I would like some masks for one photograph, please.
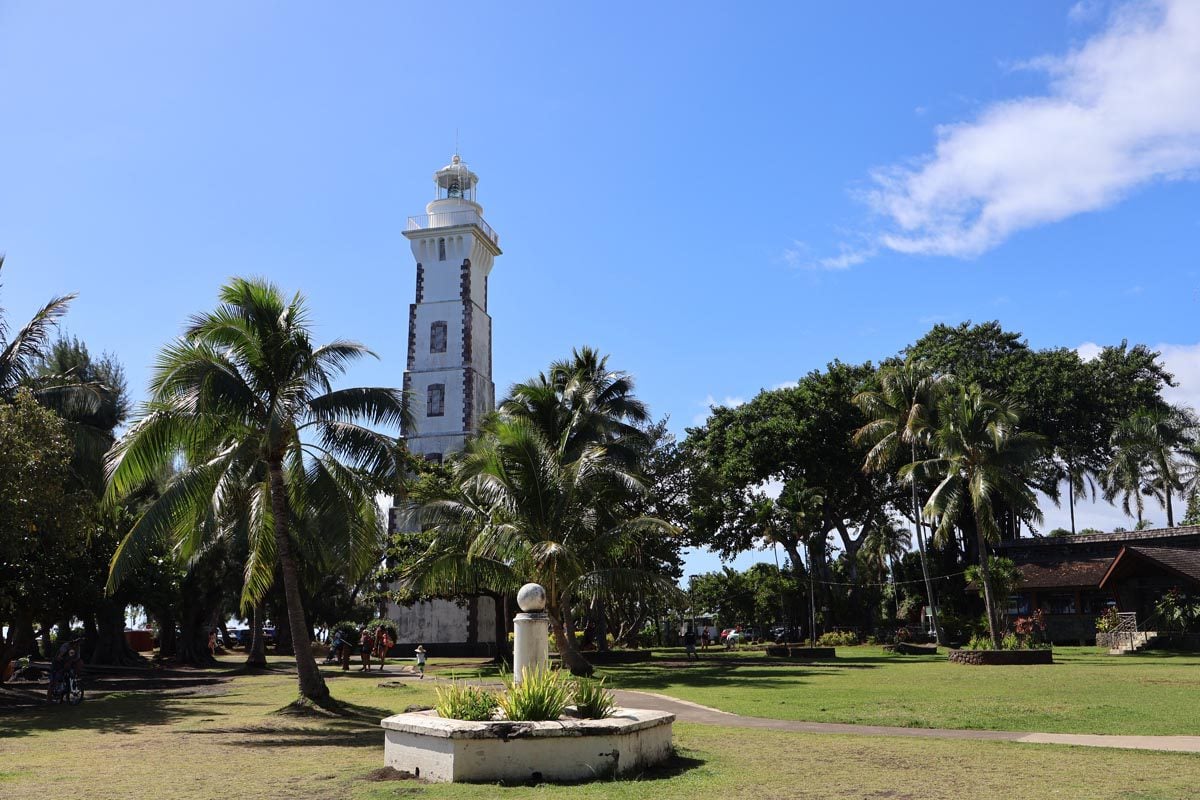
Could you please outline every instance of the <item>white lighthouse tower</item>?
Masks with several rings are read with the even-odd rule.
[[[404,431],[410,452],[436,461],[463,447],[467,437],[476,432],[483,416],[495,407],[495,392],[492,380],[492,328],[488,309],[488,278],[495,257],[501,254],[496,233],[484,220],[482,207],[476,202],[477,177],[456,153],[449,164],[434,174],[435,194],[424,215],[410,217],[404,235],[409,239],[416,264],[416,295],[409,310],[408,355],[403,388],[410,394],[416,425],[415,431]]]
[[[501,254],[496,233],[484,220],[482,207],[476,202],[477,177],[456,153],[450,164],[434,173],[435,193],[424,214],[409,218],[404,235],[409,239],[416,264],[415,302],[409,306],[408,348],[404,387],[410,398],[415,427],[404,432],[410,453],[440,462],[446,455],[462,449],[468,437],[476,433],[483,417],[496,406],[492,374],[492,327],[488,309],[488,278],[495,257]],[[442,656],[493,656],[503,629],[493,597],[482,595],[457,600],[433,599],[400,606],[389,600],[385,614],[398,624],[397,651],[407,657],[418,642],[434,646]],[[415,523],[394,511],[389,516],[389,531],[402,530]]]

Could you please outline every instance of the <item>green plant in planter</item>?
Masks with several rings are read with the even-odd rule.
[[[508,720],[515,721],[549,721],[559,719],[572,698],[572,688],[561,672],[551,669],[547,666],[524,669],[521,683],[515,684],[510,680],[506,680],[506,690],[498,699],[499,706]]]
[[[613,693],[604,688],[604,679],[592,680],[579,678],[575,681],[573,689],[575,707],[579,716],[586,719],[602,719],[612,715],[616,707],[616,702]]]
[[[486,721],[491,720],[500,704],[498,698],[494,693],[480,687],[452,682],[444,687],[439,686],[436,690],[437,698],[435,709],[440,717],[468,721]]]

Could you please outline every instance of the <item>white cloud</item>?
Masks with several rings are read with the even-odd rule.
[[[1179,386],[1163,390],[1164,397],[1171,403],[1189,406],[1200,411],[1200,343],[1192,345],[1180,345],[1162,344],[1153,347],[1162,354],[1161,360],[1174,377]]]
[[[692,421],[694,425],[704,425],[707,421],[711,410],[715,407],[721,406],[729,408],[735,408],[746,403],[746,398],[738,396],[727,396],[719,402],[713,395],[709,394],[699,405],[705,409],[693,416]]]
[[[1195,178],[1200,162],[1200,3],[1195,0],[1159,0],[1124,4],[1110,16],[1106,28],[1066,55],[1045,57],[1025,65],[1049,75],[1048,92],[991,104],[973,121],[938,128],[935,152],[913,163],[890,166],[873,172],[874,186],[866,200],[885,218],[887,229],[877,233],[878,246],[900,252],[970,257],[988,250],[1019,231],[1113,205],[1134,189],[1156,180]],[[825,261],[841,268],[856,263],[870,250],[854,248]],[[1076,16],[1093,7],[1084,3]]]
[[[873,245],[861,246],[840,245],[838,256],[816,257],[807,243],[797,240],[782,252],[782,258],[790,268],[808,270],[828,270],[833,271],[846,269],[869,260],[878,252],[878,247]]]

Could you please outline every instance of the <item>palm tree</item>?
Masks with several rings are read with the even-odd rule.
[[[646,491],[635,469],[646,452],[648,437],[635,425],[648,419],[644,405],[633,395],[633,381],[627,374],[608,369],[607,358],[585,347],[533,379],[517,385],[454,465],[454,492],[450,499],[428,503],[423,509],[423,521],[434,526],[435,538],[427,554],[408,570],[402,582],[410,586],[445,591],[475,584],[499,590],[535,580],[547,590],[547,611],[563,663],[576,673],[589,674],[592,669],[576,648],[572,631],[572,602],[588,597],[601,600],[615,591],[642,591],[662,583],[664,579],[640,568],[635,548],[640,534],[650,529],[673,530],[663,521],[631,512],[632,501]]]
[[[645,431],[638,427],[650,420],[645,405],[634,395],[634,380],[627,373],[608,369],[607,358],[588,346],[573,351],[573,358],[552,363],[548,371],[531,380],[512,386],[509,397],[501,403],[500,412],[508,417],[528,420],[542,433],[564,463],[578,459],[588,447],[604,444],[609,459],[630,466],[638,462],[648,443]]]
[[[546,588],[548,613],[555,642],[564,664],[575,674],[590,674],[592,669],[576,648],[569,621],[574,600],[617,592],[640,590],[663,579],[636,567],[636,544],[640,533],[651,528],[669,529],[665,522],[647,517],[624,519],[617,513],[631,495],[643,490],[637,478],[611,462],[602,446],[587,447],[578,459],[564,462],[544,434],[528,421],[496,415],[486,423],[480,437],[472,441],[454,465],[456,491],[451,499],[431,502],[422,509],[423,521],[431,525],[436,536],[428,552],[402,576],[402,585],[429,590],[452,590],[473,584],[508,591],[530,580]]]
[[[925,518],[939,520],[934,538],[945,540],[952,536],[956,525],[976,537],[989,631],[994,646],[999,648],[999,636],[994,613],[987,544],[998,540],[997,510],[1002,507],[1029,525],[1040,521],[1042,516],[1029,483],[1031,469],[1045,444],[1041,436],[1018,430],[1019,413],[1003,400],[989,396],[975,383],[948,394],[939,404],[937,425],[929,440],[936,457],[903,468],[905,472],[941,477],[924,509]]]
[[[277,559],[282,577],[302,697],[319,703],[329,697],[309,645],[297,560],[303,554],[293,521],[306,513],[344,517],[345,557],[352,567],[378,557],[379,525],[374,493],[400,477],[398,441],[369,427],[412,425],[404,393],[390,388],[333,389],[333,381],[353,362],[372,353],[359,343],[341,340],[322,346],[312,344],[305,298],[298,294],[288,301],[275,286],[264,280],[235,279],[221,289],[218,309],[192,317],[183,337],[160,351],[151,385],[151,398],[108,458],[108,498],[113,499],[132,491],[174,460],[183,466],[159,498],[138,518],[112,559],[108,587],[115,588],[158,536],[170,535],[181,554],[196,552],[225,525],[243,517],[234,510],[242,489],[253,486],[250,552],[274,557],[250,568],[247,584],[253,594]]]
[[[917,445],[926,445],[935,426],[938,401],[952,384],[952,376],[935,374],[923,364],[909,361],[899,367],[882,370],[880,374],[881,390],[860,392],[853,401],[871,420],[855,433],[854,442],[868,441],[873,445],[864,462],[864,471],[876,471],[889,468],[898,453],[906,448],[910,465],[917,463]],[[924,583],[937,643],[943,645],[943,637],[932,580],[929,569],[916,481],[911,480],[912,511]]]
[[[886,577],[890,579],[893,597],[898,609],[899,597],[896,591],[895,562],[903,558],[904,554],[912,547],[912,536],[906,529],[895,524],[894,520],[886,519],[872,524],[865,536],[860,554],[869,566],[871,572],[877,577]]]
[[[1166,407],[1139,411],[1119,424],[1113,434],[1114,457],[1105,473],[1106,497],[1111,499],[1121,494],[1123,510],[1129,515],[1131,499],[1135,499],[1139,523],[1143,509],[1141,494],[1151,494],[1157,497],[1165,508],[1168,527],[1174,527],[1172,495],[1184,490],[1182,466],[1178,454],[1192,442],[1188,432],[1196,426],[1189,413],[1179,408]]]

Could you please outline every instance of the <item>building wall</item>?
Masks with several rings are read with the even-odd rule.
[[[481,596],[460,602],[438,599],[415,603],[410,606],[400,606],[389,602],[388,617],[396,622],[398,627],[398,644],[429,644],[470,642],[481,643],[495,643],[496,604],[491,597]]]

